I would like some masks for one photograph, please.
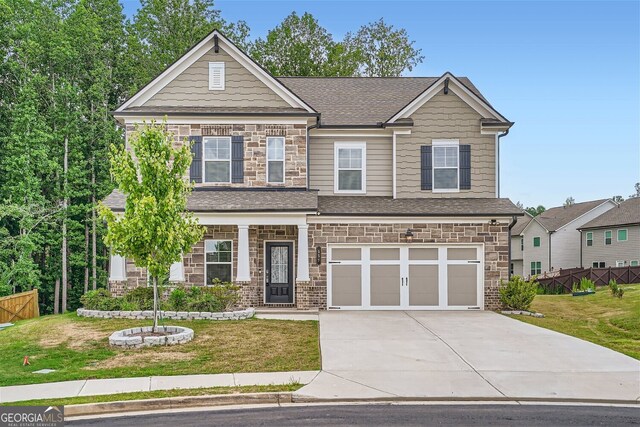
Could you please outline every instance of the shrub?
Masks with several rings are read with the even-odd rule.
[[[611,292],[612,296],[619,298],[622,298],[624,294],[624,289],[620,287],[614,279],[610,280],[610,281],[608,285]]]
[[[119,305],[119,309],[117,310],[126,311],[140,311],[141,309],[139,304],[135,301],[130,301],[123,299],[118,300]]]
[[[515,275],[507,282],[502,282],[500,289],[499,288],[501,301],[507,308],[514,310],[528,310],[537,293],[538,285],[533,277],[529,281],[525,281],[522,277]]]
[[[94,310],[110,311],[119,310],[120,304],[119,300],[113,297],[107,289],[101,289],[90,291],[83,295],[80,300],[85,309]]]
[[[166,305],[169,310],[178,311],[185,311],[187,306],[187,300],[188,298],[187,293],[183,287],[178,287],[171,292],[168,298]]]
[[[189,288],[180,287],[173,290],[168,298],[167,305],[171,310],[178,311],[200,311],[217,312],[231,310],[239,300],[240,296],[239,291],[241,287],[228,283],[224,283],[216,281],[213,286],[207,287],[194,286]]]
[[[139,287],[131,290],[125,294],[122,298],[122,305],[126,304],[128,306],[133,306],[137,308],[128,311],[139,310],[153,310],[153,287]],[[123,307],[122,310],[126,310]]]
[[[572,287],[572,292],[591,291],[595,291],[595,285],[593,281],[585,277],[582,277],[579,283],[574,283]]]

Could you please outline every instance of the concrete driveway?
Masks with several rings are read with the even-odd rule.
[[[309,384],[298,391],[298,395],[329,399],[414,397],[427,398],[494,399],[567,399],[640,402],[640,362],[630,357],[579,339],[527,324],[492,312],[355,312],[328,311],[320,313],[320,335],[323,371]]]

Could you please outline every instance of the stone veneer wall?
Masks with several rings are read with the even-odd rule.
[[[197,124],[167,124],[167,130],[173,133],[176,147],[180,147],[187,138],[192,135],[209,136],[231,136],[240,135],[244,137],[244,183],[217,183],[195,184],[199,187],[219,186],[224,187],[289,187],[305,188],[307,183],[306,138],[306,124],[269,125],[255,124],[211,125]],[[266,136],[285,136],[285,182],[281,184],[270,184],[266,182]],[[135,129],[135,125],[126,125],[126,132],[127,142]]]
[[[502,280],[508,280],[509,273],[508,258],[508,245],[509,231],[507,225],[491,225],[486,223],[434,224],[417,223],[411,224],[310,224],[309,230],[310,264],[310,275],[312,283],[300,286],[298,291],[304,295],[298,301],[298,308],[316,307],[326,309],[327,297],[327,243],[405,243],[404,234],[408,227],[412,229],[414,236],[413,240],[414,244],[425,243],[484,243],[485,247],[485,296],[485,309],[495,310],[501,307],[498,288]],[[322,247],[322,261],[319,266],[315,261],[315,248],[318,246]]]

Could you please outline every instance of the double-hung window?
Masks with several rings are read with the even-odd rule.
[[[607,230],[604,234],[604,241],[605,245],[611,245],[612,243],[612,232],[611,230]]]
[[[204,162],[203,173],[204,175],[203,182],[208,183],[231,183],[231,137],[203,137],[204,153]]]
[[[593,232],[587,232],[586,235],[586,246],[593,246]]]
[[[536,247],[540,247],[541,245],[541,238],[539,237],[533,237],[533,246]]]
[[[531,263],[531,276],[537,275],[541,274],[541,262],[539,261],[534,261],[532,262]]]
[[[617,240],[618,242],[627,241],[627,229],[621,229],[617,230]]]
[[[521,251],[524,251],[524,239],[523,235],[520,239],[520,247]]]
[[[438,192],[454,192],[459,190],[459,144],[458,140],[433,140],[433,191]]]
[[[222,282],[232,282],[232,241],[228,240],[205,240],[205,269],[206,285],[212,285],[216,279],[220,280]]]
[[[366,193],[366,143],[359,143],[335,143],[334,150],[335,165],[334,188],[334,192],[353,193]]]
[[[267,183],[280,184],[284,183],[285,173],[285,137],[267,137]]]

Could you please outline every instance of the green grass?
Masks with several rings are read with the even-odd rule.
[[[108,338],[111,333],[121,329],[150,324],[149,320],[98,319],[82,318],[73,313],[61,315],[47,316],[19,322],[14,326],[0,332],[0,386],[72,380],[189,374],[208,374],[246,372],[269,372],[320,369],[320,359],[317,321],[289,321],[258,319],[238,321],[170,321],[171,325],[182,325],[194,329],[195,339],[187,344],[125,350],[109,346]],[[43,368],[56,369],[52,374],[33,374],[32,372]],[[22,360],[27,354],[32,365],[23,367]]]
[[[160,390],[156,391],[123,393],[108,395],[72,397],[68,398],[50,399],[44,399],[14,402],[0,404],[0,406],[54,406],[112,402],[117,401],[124,401],[163,398],[171,397],[216,395],[227,394],[252,393],[275,392],[290,392],[298,390],[302,385],[298,383],[290,383],[292,384],[276,385],[246,386],[185,389]]]
[[[518,320],[580,338],[609,348],[640,360],[640,284],[620,285],[625,291],[623,298],[619,299],[612,296],[608,288],[599,288],[596,294],[578,297],[574,297],[570,295],[536,295],[530,310],[545,314],[545,318],[536,318],[525,316],[512,316]]]

